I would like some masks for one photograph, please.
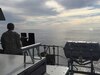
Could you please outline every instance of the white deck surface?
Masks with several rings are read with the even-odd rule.
[[[31,67],[33,64],[26,64],[26,67],[24,67],[24,61],[23,63],[24,58],[23,60],[24,57],[19,55],[10,55],[0,54],[0,75],[16,75],[21,72],[27,68]],[[27,62],[28,62],[32,63],[30,57],[27,57]],[[35,63],[34,64],[40,61],[41,60],[35,60]]]
[[[19,73],[32,66],[33,64],[26,64],[26,67],[24,67],[24,61],[23,63],[24,58],[23,60],[24,57],[20,55],[14,55],[0,54],[0,75],[17,75]],[[68,69],[68,67],[62,66],[58,66],[54,65],[56,66],[52,65],[54,66],[50,65],[48,65],[46,66],[46,70],[47,70],[45,75],[65,75]],[[27,62],[32,63],[31,59],[29,58],[31,57],[27,57]],[[38,62],[41,60],[35,60],[35,63],[34,64]]]
[[[45,75],[65,75],[67,73],[68,69],[68,67],[62,66],[52,65],[54,66],[50,65],[47,65],[47,71]]]

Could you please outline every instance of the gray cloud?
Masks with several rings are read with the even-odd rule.
[[[14,13],[13,13],[5,11],[4,13],[6,18],[6,21],[11,22],[12,22],[12,21],[17,23],[18,22],[22,22],[26,20],[19,15]]]
[[[2,6],[6,8],[7,7],[14,8],[11,10],[9,10],[9,11],[5,9],[6,11],[4,11],[5,16],[6,18],[6,22],[7,22],[22,23],[26,21],[27,16],[33,16],[34,19],[34,16],[40,16],[38,17],[43,16],[51,16],[55,15],[54,16],[58,14],[58,12],[54,11],[53,12],[53,8],[48,8],[50,7],[45,6],[45,2],[49,0],[23,0],[22,2],[18,2],[12,1],[8,3],[8,2],[3,0],[1,1],[0,2],[0,6]],[[63,5],[65,8],[70,9],[81,8],[89,6],[96,6],[96,2],[99,0],[56,0],[59,4]],[[49,19],[45,22],[43,22],[44,25],[44,23],[46,24],[51,23],[49,24],[56,22],[56,23],[59,22],[61,23],[63,19],[60,18],[60,20],[56,19],[57,20],[53,19],[55,20],[51,19]],[[18,10],[18,11],[22,11],[22,13],[13,12],[14,10],[13,9]],[[80,17],[84,17],[85,16],[77,15]],[[35,23],[37,23],[40,21],[35,21]],[[24,18],[20,16],[25,16]],[[71,16],[74,17],[78,17],[76,16]],[[98,6],[99,8],[99,5]],[[41,22],[40,23],[41,25]]]
[[[55,0],[62,5],[67,9],[75,9],[80,8],[87,7],[95,5],[98,0]]]
[[[15,7],[20,8],[18,9],[23,10],[24,14],[32,16],[43,16],[56,15],[57,13],[55,10],[54,12],[52,8],[49,8],[46,6],[45,5],[46,0],[29,0],[31,1],[27,0],[26,1],[16,4]]]
[[[3,11],[6,19],[7,24],[9,22],[18,23],[22,23],[26,21],[27,16],[33,16],[34,19],[34,16],[40,16],[38,17],[43,16],[49,16],[59,14],[55,11],[53,11],[53,9],[46,6],[45,4],[46,0],[24,0],[19,2],[15,1],[12,1],[8,0],[11,2],[8,3],[7,1],[1,0],[3,1],[0,0],[0,7],[5,10]],[[16,12],[17,9],[18,12]],[[24,17],[25,18],[22,17],[23,15]],[[7,6],[7,10],[6,8]]]

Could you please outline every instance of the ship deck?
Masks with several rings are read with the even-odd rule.
[[[34,71],[33,69],[35,69],[31,67],[33,66],[37,66],[42,63],[46,61],[44,56],[42,59],[37,59],[39,60],[36,59],[34,63],[34,65],[32,62],[29,56],[27,56],[27,62],[26,60],[27,64],[25,65],[24,66],[23,60],[23,56],[21,55],[14,55],[4,54],[0,54],[0,75],[27,75],[20,72],[24,72],[25,70],[29,70],[28,71],[32,69]],[[42,69],[40,68],[42,71],[44,69],[45,74],[43,75],[65,75],[68,70],[68,67],[64,66],[50,65],[46,65],[45,63],[44,67],[42,64]],[[37,73],[37,72],[35,72],[36,75],[38,75],[40,74],[38,74]],[[46,72],[45,69],[45,64],[46,66]],[[36,58],[38,58],[37,56]],[[38,73],[40,72],[41,71],[38,72]]]

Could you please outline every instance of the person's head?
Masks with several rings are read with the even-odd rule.
[[[10,30],[14,30],[14,24],[12,23],[8,23],[7,25],[7,29]]]

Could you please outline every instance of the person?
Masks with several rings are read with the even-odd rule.
[[[22,54],[22,51],[20,50],[21,46],[20,35],[16,32],[14,30],[14,24],[13,23],[9,23],[8,22],[7,27],[8,30],[2,34],[1,39],[1,44],[4,51],[4,53],[11,54]]]

